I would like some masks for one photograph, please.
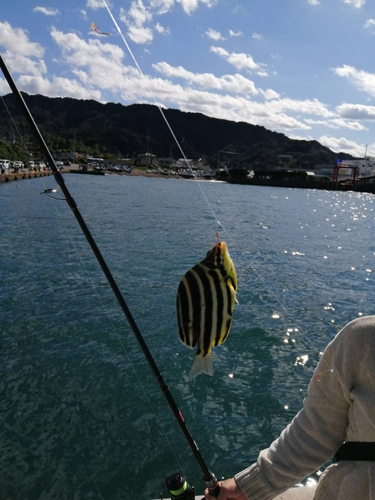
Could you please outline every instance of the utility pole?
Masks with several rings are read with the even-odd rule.
[[[76,134],[74,130],[73,145],[73,160],[72,162],[74,165],[75,161],[75,148]]]

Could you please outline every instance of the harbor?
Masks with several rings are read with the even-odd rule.
[[[175,173],[161,172],[154,170],[138,168],[131,169],[131,172],[117,171],[111,171],[99,169],[82,169],[77,163],[70,166],[61,168],[60,172],[63,174],[73,174],[101,176],[107,175],[112,176],[124,176],[156,178],[173,179],[184,179],[201,181],[204,180],[219,181],[231,184],[235,184],[251,186],[257,186],[287,188],[327,190],[332,191],[342,191],[346,192],[350,191],[375,194],[375,178],[368,178],[364,181],[360,177],[356,182],[320,181],[317,179],[304,181],[291,179],[284,179],[280,180],[252,178],[238,179],[199,175],[185,173],[181,175]],[[53,175],[52,171],[46,168],[38,171],[33,171],[29,170],[17,173],[5,173],[0,175],[0,184],[20,180],[49,176]]]

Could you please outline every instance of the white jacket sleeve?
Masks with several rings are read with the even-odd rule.
[[[321,466],[337,451],[344,441],[348,422],[348,412],[350,405],[350,394],[342,387],[339,373],[335,369],[335,359],[338,353],[334,353],[333,341],[326,349],[315,371],[308,388],[308,392],[303,404],[303,408],[270,447],[261,452],[256,463],[239,473],[235,477],[244,494],[251,500],[269,500],[291,487]]]

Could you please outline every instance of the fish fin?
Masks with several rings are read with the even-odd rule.
[[[202,373],[212,376],[214,371],[212,357],[211,352],[204,357],[196,355],[194,360],[189,377],[189,380],[191,380],[197,376]]]
[[[239,304],[238,300],[237,299],[237,294],[231,282],[228,281],[228,285],[233,296],[236,303]]]

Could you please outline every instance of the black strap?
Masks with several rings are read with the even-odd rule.
[[[358,461],[375,461],[375,442],[345,442],[340,448],[337,452],[334,457],[333,462],[338,462],[343,460]]]

